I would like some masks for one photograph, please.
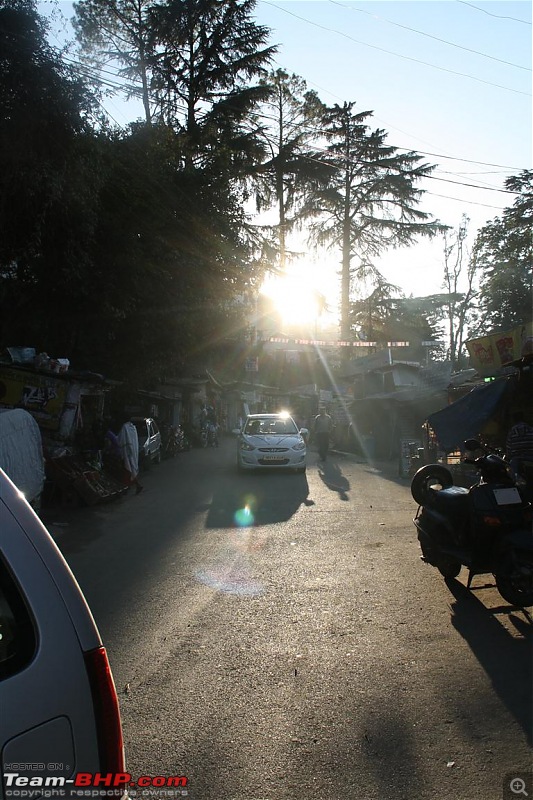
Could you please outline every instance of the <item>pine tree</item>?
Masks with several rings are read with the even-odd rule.
[[[350,339],[350,304],[353,278],[373,284],[380,275],[373,262],[387,248],[411,244],[419,235],[432,236],[440,229],[438,223],[429,220],[429,215],[417,207],[423,192],[415,187],[416,182],[429,175],[434,167],[422,163],[422,157],[413,152],[400,153],[398,149],[386,143],[387,133],[380,129],[371,130],[367,123],[372,112],[353,113],[354,103],[345,103],[342,107],[338,105],[325,109],[323,117],[323,133],[328,143],[322,158],[329,167],[329,180],[314,192],[307,203],[304,212],[315,219],[311,226],[311,237],[316,244],[339,248],[342,255],[341,280],[341,339]]]

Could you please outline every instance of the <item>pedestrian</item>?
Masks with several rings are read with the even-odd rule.
[[[318,446],[319,458],[322,462],[326,460],[329,447],[330,436],[333,428],[332,418],[326,412],[326,408],[321,406],[320,413],[315,417],[314,424],[314,433]]]
[[[122,480],[124,476],[123,467],[122,455],[117,432],[120,426],[109,420],[104,438],[103,453],[103,462],[107,471],[115,477]]]
[[[515,475],[521,474],[524,460],[533,462],[533,427],[525,422],[523,413],[518,411],[513,414],[513,425],[508,433],[506,441],[506,456]]]
[[[139,443],[137,429],[129,417],[123,424],[118,436],[118,443],[120,447],[122,461],[126,474],[126,484],[129,486],[135,485],[136,489],[136,495],[142,492],[144,487],[140,483],[138,478],[139,470]]]

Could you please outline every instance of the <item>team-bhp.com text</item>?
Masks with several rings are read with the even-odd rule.
[[[49,788],[60,789],[98,789],[100,794],[102,789],[146,788],[150,787],[163,788],[187,788],[187,778],[183,776],[152,776],[142,775],[135,781],[130,773],[77,773],[74,778],[66,778],[62,776],[32,776],[22,775],[18,772],[4,772],[4,786],[9,792],[9,796],[28,796],[25,791],[19,795],[15,793],[17,789]]]

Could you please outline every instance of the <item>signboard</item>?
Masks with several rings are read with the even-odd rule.
[[[8,368],[0,369],[0,408],[21,408],[29,412],[38,422],[40,427],[54,430],[58,429],[66,397],[67,386],[65,382],[51,376]]]
[[[480,338],[467,341],[466,344],[472,365],[482,377],[492,375],[504,366],[529,354],[533,354],[533,323],[530,322],[504,332],[488,335]]]

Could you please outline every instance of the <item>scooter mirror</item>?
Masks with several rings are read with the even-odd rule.
[[[475,451],[483,448],[479,440],[475,439],[469,439],[464,442],[464,449],[467,451]]]

